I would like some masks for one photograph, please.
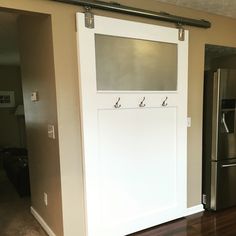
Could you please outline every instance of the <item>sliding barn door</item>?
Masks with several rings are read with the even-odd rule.
[[[78,13],[77,17],[78,33],[78,46],[81,98],[83,141],[84,181],[87,222],[88,236],[122,236],[184,216],[186,208],[186,151],[187,147],[186,138],[187,77],[187,70],[188,32],[185,32],[185,41],[178,41],[178,29],[169,28],[103,17],[95,16],[95,29],[85,28],[84,14]]]

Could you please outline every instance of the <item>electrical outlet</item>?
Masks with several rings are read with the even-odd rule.
[[[202,203],[205,204],[207,203],[207,198],[206,194],[203,194],[202,197]]]
[[[48,124],[48,137],[52,139],[55,139],[55,130],[54,125]]]
[[[47,193],[44,193],[44,203],[46,207],[48,204],[48,197]]]

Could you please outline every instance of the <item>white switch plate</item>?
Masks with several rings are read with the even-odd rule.
[[[52,139],[55,139],[55,130],[54,125],[49,124],[48,127],[48,137]]]
[[[187,117],[187,127],[191,127],[191,117]]]
[[[36,92],[32,92],[31,95],[31,101],[36,102],[34,101],[38,101],[38,92],[34,91]]]

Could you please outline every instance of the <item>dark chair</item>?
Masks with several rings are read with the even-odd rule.
[[[15,187],[17,191],[21,197],[30,195],[30,186],[29,169],[28,165],[27,150],[25,149],[9,148],[3,151],[3,167],[9,179]]]

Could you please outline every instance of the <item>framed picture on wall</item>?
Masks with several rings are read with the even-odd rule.
[[[0,108],[6,108],[15,107],[15,102],[14,91],[0,91]]]

